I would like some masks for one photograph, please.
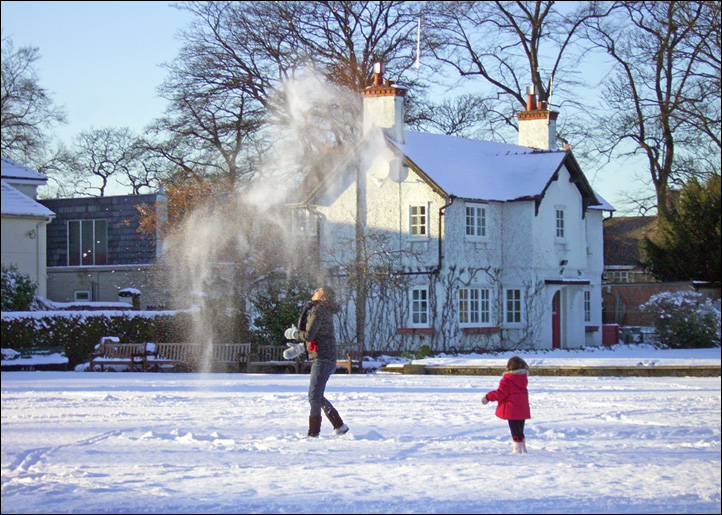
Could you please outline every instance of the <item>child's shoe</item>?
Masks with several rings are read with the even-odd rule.
[[[517,441],[513,442],[513,454],[521,454],[522,452],[522,442],[515,442]]]

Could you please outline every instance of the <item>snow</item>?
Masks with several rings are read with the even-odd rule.
[[[427,134],[410,131],[405,131],[405,142],[400,148],[408,158],[436,182],[448,194],[464,198],[473,198],[498,201],[508,201],[523,198],[531,198],[541,194],[552,176],[561,165],[566,156],[566,151],[539,151],[523,146],[435,134]],[[449,161],[449,156],[453,156],[453,162]]]
[[[414,376],[383,373],[332,376],[326,392],[352,430],[345,436],[334,436],[326,420],[319,439],[304,439],[308,418],[308,375],[48,372],[2,372],[2,513],[255,513],[720,513],[721,418],[721,382],[719,377],[571,377],[529,376],[532,417],[526,424],[528,455],[512,455],[508,425],[494,416],[495,403],[480,405],[482,395],[498,386],[499,376]],[[673,361],[720,365],[720,349],[661,351],[649,346],[619,346],[614,350],[520,353],[528,362],[565,360],[576,365],[605,360],[633,363],[646,360],[667,364]],[[468,364],[470,360],[506,361],[505,356],[434,357],[419,362]]]
[[[37,218],[51,218],[55,216],[54,212],[30,198],[2,180],[0,183],[0,191],[1,209],[2,215],[11,216],[17,216]]]
[[[47,176],[26,166],[20,164],[8,158],[2,157],[0,165],[0,174],[3,179],[27,181],[37,183],[41,185],[47,182]]]

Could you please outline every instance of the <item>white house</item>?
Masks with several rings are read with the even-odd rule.
[[[37,294],[44,297],[47,295],[46,256],[46,227],[55,216],[54,212],[35,201],[37,188],[46,182],[47,178],[40,173],[6,158],[2,158],[1,237],[2,244],[1,257],[3,265],[15,264],[20,271],[30,276],[38,285]]]
[[[316,222],[321,260],[334,279],[354,285],[347,311],[340,322],[340,337],[347,341],[355,337],[355,326],[362,323],[366,350],[406,350],[426,344],[435,350],[486,348],[566,348],[601,344],[601,285],[603,269],[603,211],[614,209],[593,191],[570,150],[556,150],[556,113],[536,104],[532,94],[525,112],[519,113],[519,145],[515,145],[408,131],[403,126],[404,89],[384,82],[378,69],[374,84],[363,92],[364,139],[307,197],[297,209]],[[365,300],[366,309],[354,309]]]

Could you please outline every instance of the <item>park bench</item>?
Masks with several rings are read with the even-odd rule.
[[[283,358],[283,352],[288,348],[280,345],[260,345],[254,347],[248,369],[251,372],[260,372],[264,371],[271,372],[277,371],[289,373],[304,373],[309,371],[313,361],[308,360],[305,353],[293,360],[287,360]],[[343,367],[350,374],[355,370],[362,371],[363,367],[363,357],[360,350],[360,346],[356,344],[337,344],[337,367]]]
[[[46,347],[36,346],[17,349],[3,349],[2,358],[2,370],[23,370],[27,371],[40,370],[66,370],[69,361],[65,354],[65,349],[61,346]]]
[[[104,371],[106,366],[110,367],[115,366],[127,366],[132,370],[137,366],[142,368],[142,361],[138,357],[145,353],[145,343],[121,343],[117,337],[102,337],[100,343],[95,347],[95,351],[90,358],[90,365],[89,369],[93,372],[98,366],[101,371]]]
[[[205,361],[214,367],[222,367],[229,370],[237,369],[243,371],[247,370],[250,353],[250,343],[227,343],[207,345],[195,343],[120,343],[116,337],[104,337],[96,348],[96,353],[92,355],[90,362],[90,370],[95,370],[97,365],[103,371],[105,366],[118,365],[126,365],[132,370],[138,369],[144,371],[155,370],[159,371],[165,368],[183,367],[187,369],[197,370]]]
[[[293,360],[288,360],[283,357],[283,352],[289,347],[278,345],[255,345],[252,350],[248,368],[248,372],[273,372],[300,373],[306,371],[310,367],[311,363],[305,360],[305,355],[302,355]]]
[[[337,367],[345,367],[350,375],[354,369],[363,372],[363,356],[360,345],[352,343],[345,343],[343,344],[337,344]]]

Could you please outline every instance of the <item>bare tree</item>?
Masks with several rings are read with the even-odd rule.
[[[69,173],[84,182],[84,192],[98,190],[99,196],[104,196],[111,178],[116,179],[129,176],[138,150],[134,145],[135,139],[128,128],[110,128],[94,129],[81,132],[75,139],[74,151],[75,158]]]
[[[47,131],[57,124],[65,121],[64,110],[54,105],[52,99],[46,89],[40,86],[34,64],[40,57],[38,47],[23,47],[15,49],[11,38],[2,36],[1,89],[1,143],[2,155],[24,162],[31,162],[44,151],[49,141]]]
[[[656,193],[656,206],[660,214],[666,214],[669,207],[669,188],[675,181],[681,184],[689,170],[695,169],[695,161],[706,160],[718,169],[720,145],[720,34],[719,5],[713,2],[616,2],[612,17],[588,21],[589,38],[612,58],[616,69],[608,82],[602,112],[607,114],[599,119],[599,131],[609,144],[602,150],[610,155],[643,155]]]
[[[526,104],[526,87],[533,84],[541,101],[550,102],[552,91],[567,92],[567,102],[571,103],[570,89],[583,83],[576,66],[587,50],[581,27],[585,21],[607,15],[595,2],[576,2],[574,9],[554,1],[512,2],[491,2],[455,1],[431,3],[424,19],[428,28],[425,32],[425,44],[439,62],[451,67],[460,77],[468,79],[481,79],[484,93],[477,101],[490,106],[485,112],[489,130],[496,132],[504,126],[516,127],[516,112]]]
[[[242,166],[241,162],[256,163],[273,142],[267,140],[276,136],[265,130],[268,126],[287,126],[292,123],[291,96],[295,93],[284,86],[310,68],[327,83],[357,91],[370,83],[374,61],[381,59],[387,62],[389,76],[399,78],[413,65],[417,4],[404,2],[300,2],[285,2],[187,2],[180,6],[195,16],[195,23],[181,35],[185,45],[176,60],[169,65],[170,76],[160,91],[170,102],[168,114],[156,124],[156,132],[169,134],[171,140],[183,139],[206,155],[193,166],[203,165],[207,172],[221,171],[237,178],[253,173],[253,166]],[[323,142],[315,139],[322,131],[300,134],[310,152],[323,152],[326,144],[337,145],[357,138],[358,120],[349,122],[336,115],[350,111],[346,105],[317,118],[317,124],[326,129]],[[169,157],[169,148],[183,148],[185,143],[166,144],[162,152]],[[360,105],[349,109],[360,114]],[[174,154],[175,163],[181,158]]]

